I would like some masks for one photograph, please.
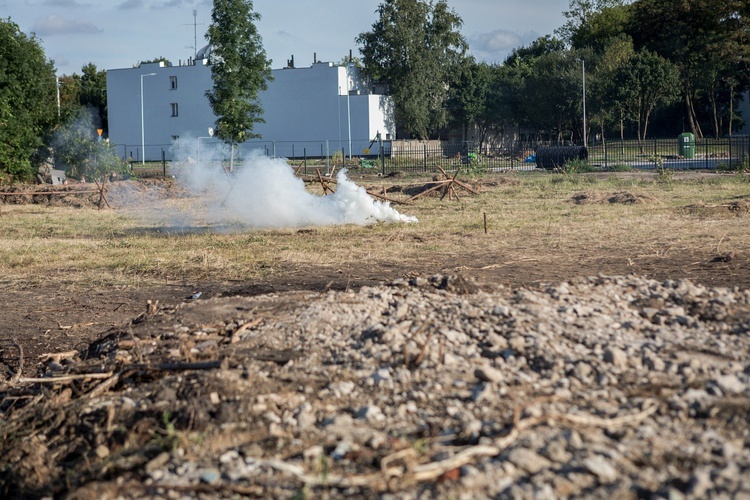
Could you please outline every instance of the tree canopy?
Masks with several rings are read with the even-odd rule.
[[[267,88],[267,81],[271,79],[270,62],[266,56],[261,37],[255,25],[260,16],[253,9],[253,3],[249,0],[214,0],[212,15],[212,22],[208,29],[207,37],[212,47],[211,58],[211,67],[213,88],[205,93],[216,117],[216,136],[231,146],[230,172],[232,168],[235,145],[261,136],[253,131],[255,123],[264,123],[262,108],[258,100],[259,92]]]
[[[52,62],[47,59],[37,37],[23,34],[17,24],[8,19],[0,21],[0,175],[9,179],[28,180],[34,175],[34,156],[44,143],[44,138],[55,122],[57,114],[55,82],[55,72]]]
[[[512,128],[528,135],[538,134],[551,139],[581,139],[582,128],[581,67],[585,61],[587,115],[601,138],[616,130],[643,139],[649,132],[651,123],[656,121],[659,134],[675,134],[690,130],[700,137],[707,131],[717,137],[729,133],[742,121],[736,112],[738,100],[750,87],[750,3],[745,0],[681,0],[675,3],[656,0],[570,0],[566,23],[550,35],[540,37],[529,44],[513,50],[487,83],[477,86],[476,70],[456,72],[462,77],[457,88],[452,90],[450,103],[451,123],[465,128],[468,121],[480,138],[485,137],[488,124],[492,135]],[[482,117],[488,114],[496,118],[489,122]]]
[[[372,26],[372,30],[360,34],[357,38],[363,58],[365,73],[374,80],[388,85],[395,107],[396,120],[409,135],[425,138],[447,123],[446,105],[450,88],[456,81],[460,66],[465,62],[465,56],[468,45],[459,31],[462,24],[461,18],[450,8],[445,0],[432,1],[416,0],[385,0],[377,9],[378,19]]]

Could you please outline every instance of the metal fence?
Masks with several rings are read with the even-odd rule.
[[[750,136],[731,136],[717,139],[705,138],[686,143],[681,142],[679,138],[671,139],[650,139],[639,142],[635,140],[598,142],[588,145],[589,163],[606,168],[622,165],[637,169],[654,169],[658,159],[666,169],[711,169],[736,167],[746,162],[750,151]]]
[[[434,141],[427,143],[398,143],[383,141],[362,149],[370,154],[351,155],[345,146],[338,148],[338,143],[330,140],[330,145],[295,143],[244,144],[239,153],[242,158],[253,150],[270,157],[286,157],[293,163],[306,169],[319,167],[322,162],[326,166],[356,166],[386,175],[397,171],[408,173],[438,173],[441,169],[448,171],[486,172],[512,170],[533,170],[544,165],[537,159],[537,152],[544,148],[555,148],[561,145],[547,142],[509,141],[497,146],[480,147],[471,143],[458,144]],[[655,169],[658,163],[669,169],[713,169],[737,167],[750,161],[750,136],[732,136],[718,139],[698,139],[686,144],[679,138],[638,140],[617,140],[595,141],[587,145],[587,164],[604,170],[622,167],[637,169]],[[169,159],[167,145],[152,145],[161,149],[161,157]]]

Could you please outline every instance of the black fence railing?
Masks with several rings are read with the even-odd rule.
[[[679,138],[671,139],[650,139],[639,141],[635,140],[596,142],[588,146],[588,162],[605,168],[622,165],[638,169],[654,169],[659,162],[667,169],[711,169],[735,167],[747,162],[750,151],[750,136],[731,136],[717,139],[707,138],[687,141],[683,141]]]
[[[604,170],[622,166],[637,169],[654,169],[659,165],[669,169],[709,169],[732,168],[750,162],[750,136],[731,136],[718,139],[692,139],[685,141],[683,137],[666,139],[592,141],[584,150],[581,145],[518,141],[509,141],[497,146],[478,146],[470,143],[458,144],[436,141],[424,143],[413,142],[382,141],[363,148],[369,154],[351,155],[344,146],[340,148],[302,145],[295,147],[295,143],[273,143],[271,147],[246,144],[238,151],[241,157],[249,155],[252,150],[267,156],[286,157],[296,166],[302,166],[305,171],[321,167],[356,166],[386,175],[397,171],[408,173],[436,173],[441,170],[450,171],[484,172],[559,167],[570,161],[584,161],[593,166]],[[145,146],[154,148],[159,158],[170,160],[166,145]],[[209,148],[210,144],[204,144],[198,150],[199,157],[201,148]],[[138,161],[137,154],[131,161]]]

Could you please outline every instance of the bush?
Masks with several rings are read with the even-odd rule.
[[[585,160],[580,160],[571,160],[565,163],[561,168],[563,172],[568,174],[585,173],[593,172],[598,169]]]
[[[83,109],[73,123],[60,129],[55,133],[53,141],[56,164],[63,169],[68,177],[79,179],[87,178],[104,180],[114,173],[121,175],[128,173],[127,163],[121,160],[107,141],[101,141],[95,133],[90,113]]]
[[[604,168],[603,171],[608,172],[631,172],[635,170],[630,166],[625,164],[616,164],[614,165],[610,165]]]

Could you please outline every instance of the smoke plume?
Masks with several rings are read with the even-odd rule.
[[[195,141],[181,140],[172,150],[177,166],[173,171],[178,181],[188,188],[191,193],[200,194],[209,199],[205,216],[214,223],[225,224],[240,224],[245,226],[261,228],[294,227],[347,224],[366,225],[381,222],[416,222],[417,218],[400,214],[387,203],[374,200],[363,187],[357,185],[348,178],[344,169],[336,175],[336,193],[325,196],[316,195],[307,191],[303,180],[295,176],[293,170],[284,159],[267,157],[259,153],[254,153],[237,164],[233,173],[225,173],[221,160],[227,153],[214,145],[210,148]]]

